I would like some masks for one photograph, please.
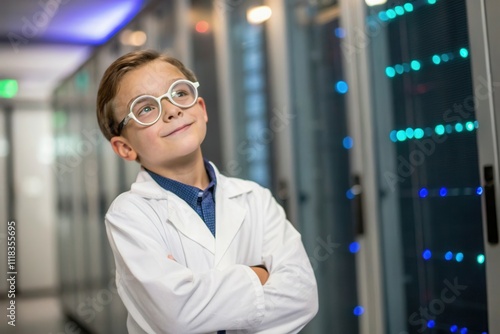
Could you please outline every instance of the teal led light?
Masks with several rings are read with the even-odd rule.
[[[457,262],[461,262],[462,261],[464,257],[463,253],[460,252],[455,255],[455,259]]]
[[[397,64],[396,66],[395,64],[395,69],[398,74],[403,74],[404,72],[404,66],[399,64]]]
[[[438,1],[436,0],[427,0],[428,4],[432,4],[431,5],[436,3]]]
[[[465,126],[466,130],[471,131],[475,130],[474,129],[474,123],[469,121],[470,122],[467,122]]]
[[[399,141],[405,141],[407,137],[406,136],[406,132],[404,130],[401,130],[397,131],[397,132],[396,136]]]
[[[421,65],[419,61],[415,60],[414,59],[411,63],[411,68],[415,71],[417,71],[421,69]]]
[[[483,264],[485,261],[485,256],[483,254],[479,254],[477,257],[477,263],[479,264]]]
[[[469,53],[467,49],[465,48],[461,48],[459,52],[461,57],[466,58],[467,58]]]
[[[449,134],[451,134],[453,131],[453,127],[449,124],[448,123],[445,127],[446,132]]]
[[[441,62],[441,57],[438,55],[434,55],[432,58],[433,63],[437,65],[439,65]]]
[[[406,3],[405,5],[404,3],[404,9],[408,12],[412,12],[414,8],[413,6],[414,5],[410,3]]]
[[[396,72],[394,68],[390,66],[386,68],[386,75],[391,78],[393,78],[396,74]]]
[[[442,125],[440,124],[435,127],[435,133],[439,135],[443,135],[445,132],[445,127]]]
[[[478,121],[474,121],[474,125],[476,129],[479,127]]]
[[[379,16],[380,20],[384,21],[384,22],[389,20],[389,19],[385,11],[382,11],[378,13],[378,18]]]
[[[441,57],[442,61],[447,62],[451,59],[450,58],[448,54],[442,54]]]
[[[390,9],[386,11],[386,14],[389,19],[393,19],[397,16],[396,12],[392,9]]]
[[[460,123],[457,123],[455,126],[455,128],[456,132],[460,132],[459,133],[463,131],[464,130],[464,126]]]
[[[396,13],[396,14],[401,16],[405,14],[405,11],[403,7],[401,6],[396,6],[394,9],[394,10]]]
[[[424,137],[424,133],[423,129],[419,128],[416,128],[414,131],[414,138],[416,139],[420,139]]]
[[[392,142],[396,142],[398,141],[397,136],[397,132],[396,130],[392,130],[390,133],[390,139]]]
[[[414,136],[414,130],[411,128],[407,128],[405,132],[406,136],[408,139],[412,139]]]

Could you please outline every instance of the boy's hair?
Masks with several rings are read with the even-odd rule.
[[[121,80],[126,73],[150,62],[156,60],[160,60],[171,64],[180,70],[181,73],[189,80],[193,82],[197,81],[196,77],[190,70],[186,68],[182,62],[177,59],[153,50],[141,50],[128,53],[115,60],[107,69],[103,75],[99,87],[97,95],[96,108],[98,124],[104,136],[109,140],[113,137],[118,135],[118,122],[115,118],[114,107],[114,99],[117,93],[119,84]]]

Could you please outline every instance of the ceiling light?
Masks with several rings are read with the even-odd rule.
[[[268,6],[257,6],[259,7],[254,7],[249,9],[247,12],[247,21],[252,24],[260,24],[264,22],[270,18],[272,14],[272,9]]]
[[[386,0],[365,0],[366,4],[369,6],[373,6],[382,5],[386,3],[388,1]]]

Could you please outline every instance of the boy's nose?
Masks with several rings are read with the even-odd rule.
[[[180,117],[183,115],[183,109],[173,104],[167,99],[163,99],[162,102],[162,108],[164,113],[163,118],[163,120],[167,122],[172,120],[173,119]]]

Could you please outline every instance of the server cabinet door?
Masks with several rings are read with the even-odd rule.
[[[377,157],[375,166],[380,218],[380,240],[383,272],[386,333],[488,333],[488,317],[485,263],[493,267],[492,259],[485,255],[482,221],[481,200],[486,191],[481,183],[478,165],[477,132],[488,124],[476,120],[470,58],[475,55],[469,44],[466,0],[416,0],[411,1],[388,1],[384,4],[365,8],[365,24],[360,31],[354,31],[359,37],[353,46],[355,52],[367,53],[368,68],[366,80],[370,93],[373,127],[375,131],[372,144]]]
[[[500,288],[497,283],[500,271],[499,221],[497,211],[500,207],[500,203],[498,199],[499,179],[499,154],[498,150],[499,140],[498,134],[500,123],[499,115],[494,111],[500,107],[500,43],[496,35],[500,28],[498,17],[500,13],[500,2],[491,0],[484,1],[468,1],[469,32],[472,52],[473,78],[476,113],[480,126],[478,130],[479,166],[484,194],[482,201],[483,213],[483,229],[486,261],[488,265],[486,266],[488,299],[489,325],[489,333],[500,333]]]

